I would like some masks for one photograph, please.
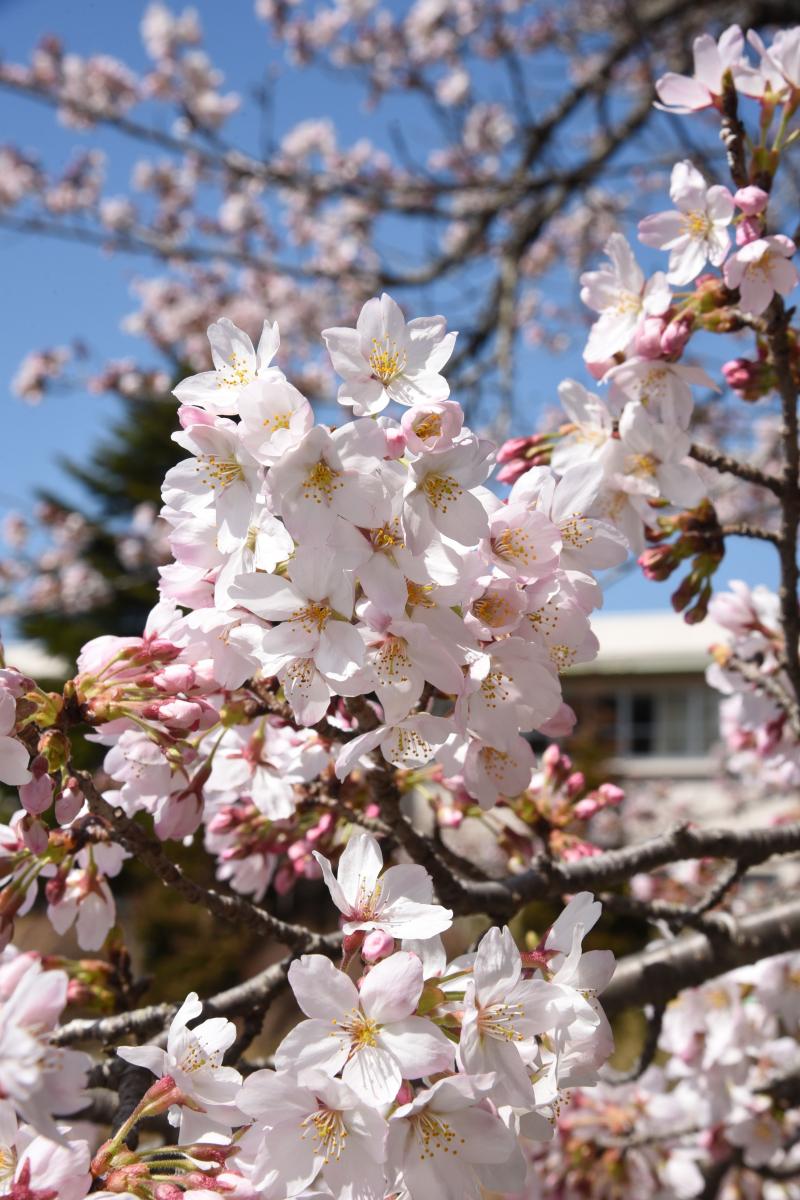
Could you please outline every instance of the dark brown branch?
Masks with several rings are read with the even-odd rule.
[[[653,924],[662,923],[677,931],[689,927],[708,932],[715,928],[713,917],[710,921],[706,916],[725,896],[750,868],[750,864],[746,862],[737,862],[730,865],[710,888],[704,897],[694,905],[681,905],[658,899],[642,900],[632,896],[612,894],[601,894],[603,905],[611,911],[640,918]]]
[[[800,948],[800,901],[795,900],[763,912],[717,924],[713,936],[706,933],[694,933],[620,960],[613,978],[602,996],[603,1007],[610,1014],[645,1003],[656,1005],[665,1004],[685,988],[696,987],[710,979],[745,965],[782,953]]]
[[[130,1036],[142,1039],[166,1026],[177,1010],[179,1004],[163,1002],[112,1016],[93,1019],[76,1019],[56,1029],[50,1040],[54,1045],[71,1045],[87,1042],[98,1042],[112,1044]],[[293,959],[291,955],[270,966],[244,983],[213,996],[203,1002],[203,1017],[223,1016],[227,1017],[244,1016],[255,1009],[264,1012],[274,997],[286,986],[288,967]]]
[[[283,921],[241,896],[228,895],[211,888],[207,888],[193,880],[166,854],[161,843],[125,814],[123,810],[112,806],[98,792],[88,772],[77,772],[90,810],[110,827],[113,839],[130,851],[167,886],[177,891],[192,904],[197,904],[224,921],[249,928],[262,935],[267,934],[283,944],[302,951],[327,953],[339,947],[341,938],[338,934],[322,935]]]
[[[465,905],[458,908],[459,912],[484,912],[499,919],[508,919],[529,901],[571,894],[581,890],[601,891],[621,883],[635,875],[678,861],[702,858],[721,858],[752,866],[763,862],[774,855],[800,852],[800,821],[780,826],[739,831],[704,829],[681,825],[642,843],[571,862],[562,862],[540,856],[529,870],[519,875],[485,883],[466,881],[462,885],[467,894]]]
[[[746,523],[730,523],[722,526],[722,532],[723,536],[737,536],[768,541],[777,546],[781,545],[780,536],[776,532],[768,530],[764,528]]]
[[[621,1071],[606,1067],[601,1074],[602,1081],[614,1085],[620,1085],[638,1080],[652,1063],[658,1048],[658,1044],[663,1024],[663,1020],[667,1004],[659,1003],[653,1006],[647,1006],[650,1010],[647,1016],[647,1025],[643,1046],[638,1058],[631,1068]]]
[[[791,312],[787,312],[781,298],[776,295],[769,311],[770,324],[767,342],[781,400],[783,423],[781,436],[784,454],[781,496],[780,552],[781,582],[779,592],[782,625],[785,641],[786,669],[795,698],[800,703],[800,610],[798,606],[798,584],[800,580],[797,557],[798,532],[800,528],[800,446],[798,439],[797,387],[791,364],[791,350],[788,331]]]
[[[713,468],[721,473],[731,474],[745,481],[768,489],[778,496],[782,492],[782,480],[778,477],[765,472],[750,464],[711,448],[693,444],[690,448],[689,455],[697,461]]]

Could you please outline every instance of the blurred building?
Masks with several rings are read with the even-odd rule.
[[[578,716],[575,736],[564,744],[580,766],[620,783],[632,799],[638,791],[668,797],[672,816],[685,808],[708,820],[716,810],[722,812],[723,798],[719,784],[718,727],[719,694],[705,683],[709,646],[723,639],[723,631],[709,620],[695,626],[688,625],[672,611],[600,614],[591,621],[601,647],[595,661],[575,667],[564,676],[564,696]]]

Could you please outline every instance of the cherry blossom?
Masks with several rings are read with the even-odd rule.
[[[244,1138],[244,1154],[252,1161],[247,1174],[265,1200],[297,1196],[320,1176],[333,1193],[347,1200],[383,1200],[385,1192],[384,1167],[387,1126],[380,1114],[357,1097],[349,1086],[320,1070],[306,1069],[299,1083],[291,1075],[261,1069],[246,1078],[238,1100],[242,1110],[257,1121]]]
[[[722,94],[724,76],[727,71],[738,68],[743,59],[744,35],[738,25],[733,25],[724,31],[717,42],[710,34],[702,34],[695,38],[693,45],[694,75],[689,76],[667,73],[656,82],[656,89],[662,106],[675,113],[687,113],[718,105]]]
[[[16,720],[16,701],[12,692],[4,688],[0,688],[0,782],[14,786],[26,784],[32,777],[28,765],[30,756],[24,745],[13,736]]]
[[[336,876],[332,872],[329,860],[319,852],[312,852],[322,870],[326,885],[336,906],[345,918],[342,928],[347,935],[360,930],[382,930],[397,938],[426,939],[440,934],[452,924],[452,911],[432,903],[433,887],[430,876],[424,868],[415,864],[394,865],[382,872],[383,858],[377,840],[368,833],[352,834],[339,860]]]
[[[224,1052],[235,1042],[236,1025],[222,1017],[208,1018],[190,1029],[187,1023],[201,1015],[203,1007],[196,993],[189,993],[170,1025],[166,1049],[155,1046],[120,1047],[117,1054],[126,1061],[153,1072],[159,1078],[169,1078],[174,1085],[174,1103],[181,1108],[170,1110],[170,1120],[176,1125],[186,1121],[184,1105],[197,1108],[213,1122],[218,1122],[229,1128],[240,1123],[239,1111],[234,1107],[242,1082],[240,1073],[232,1067],[222,1066]]]
[[[669,306],[671,298],[665,275],[657,273],[647,280],[635,259],[629,243],[621,234],[612,234],[604,248],[610,262],[594,271],[584,273],[581,277],[581,298],[584,304],[601,314],[593,326],[583,356],[589,362],[602,362],[627,349],[641,317],[663,314]]]
[[[481,941],[473,968],[472,980],[467,985],[458,1054],[462,1069],[473,1076],[495,1071],[498,1082],[493,1093],[495,1099],[527,1110],[534,1104],[534,1093],[530,1076],[539,1059],[539,1047],[536,1037],[559,1023],[561,1013],[569,1012],[569,1000],[542,979],[523,980],[520,955],[509,929],[491,928]]]
[[[690,161],[686,160],[673,167],[670,194],[677,210],[652,215],[639,222],[639,239],[647,245],[670,251],[668,282],[679,286],[689,283],[699,274],[706,262],[718,267],[724,260],[731,244],[727,230],[734,213],[734,200],[727,188],[719,185],[708,187],[702,175]]]
[[[794,289],[798,282],[798,271],[790,261],[796,250],[794,242],[783,234],[778,234],[754,240],[739,248],[727,261],[724,269],[725,281],[728,287],[739,290],[741,310],[754,316],[759,316],[766,310],[775,294],[786,296]]]
[[[330,355],[334,368],[345,381],[339,388],[338,402],[352,408],[355,416],[371,415],[382,411],[391,400],[407,405],[447,400],[450,388],[440,371],[452,354],[456,338],[455,333],[446,334],[446,324],[443,317],[418,318],[406,323],[401,309],[385,292],[380,298],[368,301],[362,309],[354,329],[338,327],[324,330],[322,335]]]
[[[289,980],[299,1006],[308,1017],[283,1039],[274,1056],[278,1071],[304,1071],[313,1067],[335,1074],[342,1072],[342,1080],[366,1103],[374,1107],[393,1102],[404,1078],[414,1079],[435,1074],[451,1067],[455,1049],[442,1032],[429,1020],[414,1015],[423,987],[423,970],[419,957],[407,952],[397,952],[372,967],[360,990],[321,955],[305,955],[290,967]]]
[[[254,349],[251,339],[228,318],[222,317],[208,328],[208,336],[215,369],[189,377],[176,386],[174,393],[180,403],[194,405],[218,416],[237,412],[242,391],[257,378],[282,381],[282,372],[270,365],[278,349],[280,342],[277,325],[265,320],[257,349]]]
[[[434,1195],[448,1200],[479,1199],[486,1187],[516,1192],[523,1182],[524,1166],[512,1133],[483,1101],[491,1091],[494,1081],[491,1075],[475,1076],[462,1075],[440,1081],[391,1113],[388,1149],[389,1161],[395,1164],[411,1200],[421,1200]]]

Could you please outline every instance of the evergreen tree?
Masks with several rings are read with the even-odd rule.
[[[153,565],[145,563],[133,570],[119,558],[118,535],[129,527],[134,509],[144,502],[160,506],[160,489],[166,471],[185,454],[169,436],[177,427],[175,400],[170,396],[150,394],[121,397],[122,410],[83,464],[64,457],[60,464],[67,474],[81,485],[86,499],[77,511],[90,523],[91,539],[82,558],[99,572],[108,585],[108,595],[101,603],[67,616],[60,610],[32,611],[20,616],[19,627],[23,637],[37,640],[52,653],[73,662],[84,642],[104,632],[131,636],[141,633],[146,617],[157,597],[157,572]],[[75,511],[76,506],[65,501],[56,491],[40,490],[38,498],[64,511]]]

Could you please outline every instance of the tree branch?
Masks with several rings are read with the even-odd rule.
[[[225,921],[239,926],[243,925],[261,934],[268,934],[276,940],[297,950],[321,953],[336,952],[341,943],[341,934],[323,935],[283,921],[241,896],[225,894],[211,888],[207,888],[188,877],[182,869],[168,857],[161,844],[125,814],[122,809],[112,807],[98,792],[89,772],[77,772],[90,810],[110,827],[113,838],[132,853],[161,879],[162,883],[178,892],[191,903],[200,905],[213,915]]]
[[[167,1025],[179,1007],[179,1003],[163,1002],[111,1016],[93,1019],[75,1019],[57,1028],[49,1039],[53,1045],[71,1045],[88,1042],[114,1043],[127,1036],[135,1036],[140,1039]],[[294,957],[289,955],[264,970],[244,983],[222,992],[203,1001],[203,1017],[225,1016],[229,1018],[246,1015],[255,1008],[265,1011],[272,999],[286,986],[288,968]]]
[[[730,921],[728,926],[715,923],[714,933],[696,933],[622,959],[618,962],[614,977],[602,996],[603,1007],[609,1015],[642,1003],[665,1004],[685,988],[695,987],[710,979],[750,963],[782,953],[800,948],[800,901],[794,900],[767,911]]]
[[[692,444],[689,451],[689,456],[702,463],[713,468],[721,473],[731,474],[745,481],[768,489],[777,495],[781,495],[783,484],[781,479],[747,463],[716,450],[696,444]]]

